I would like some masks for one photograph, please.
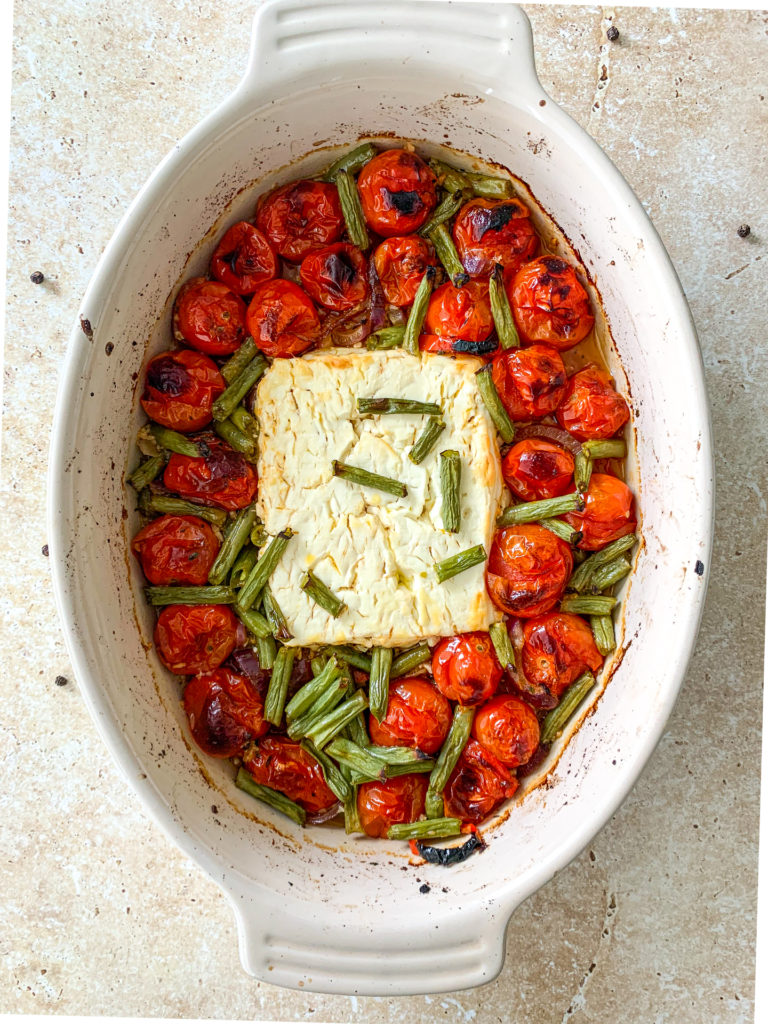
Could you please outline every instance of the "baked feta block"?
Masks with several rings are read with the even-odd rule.
[[[484,565],[475,566],[441,585],[437,580],[433,563],[481,543],[488,553],[503,487],[496,433],[477,389],[474,373],[483,363],[471,357],[456,359],[427,353],[418,358],[399,350],[384,352],[330,348],[292,359],[276,359],[259,383],[254,409],[260,423],[258,512],[270,536],[289,528],[295,533],[269,584],[288,622],[295,645],[356,644],[367,646],[405,646],[421,640],[486,628],[500,616],[484,589]],[[426,415],[360,415],[357,410],[358,397],[404,398],[439,403],[447,426],[430,453],[418,466],[407,455],[427,423]],[[454,448],[461,456],[461,526],[454,535],[443,529],[439,472],[439,452]],[[407,485],[407,497],[398,497],[333,476],[334,459],[389,477]],[[300,589],[309,569],[347,606],[335,619]]]

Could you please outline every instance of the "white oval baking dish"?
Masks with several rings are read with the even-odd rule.
[[[275,984],[324,992],[398,995],[460,989],[490,981],[502,967],[505,925],[518,904],[575,856],[616,810],[654,748],[674,702],[696,635],[709,563],[713,488],[708,411],[694,326],[669,258],[636,197],[597,145],[545,95],[536,77],[529,23],[519,8],[503,3],[446,3],[439,0],[390,0],[386,4],[324,0],[270,0],[257,13],[248,68],[237,90],[163,161],[127,212],[100,262],[82,304],[82,323],[73,331],[59,394],[51,452],[49,534],[57,602],[76,677],[110,752],[154,819],[226,892],[236,909],[242,962],[249,973]],[[607,688],[544,785],[530,793],[492,833],[488,851],[455,868],[409,867],[404,845],[348,838],[325,827],[298,831],[233,788],[229,766],[198,760],[185,739],[177,682],[162,670],[151,649],[151,615],[140,600],[140,580],[125,551],[136,519],[122,480],[140,415],[132,388],[147,353],[167,345],[168,297],[181,276],[205,264],[197,244],[225,210],[228,222],[250,212],[249,185],[297,175],[285,166],[319,147],[349,147],[360,135],[409,138],[450,145],[514,169],[571,240],[602,295],[618,355],[611,364],[621,383],[625,370],[633,412],[644,542],[626,602],[623,656]],[[317,151],[308,163],[315,169],[329,160]]]

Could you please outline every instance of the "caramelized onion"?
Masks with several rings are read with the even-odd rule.
[[[556,426],[542,423],[530,423],[522,425],[516,425],[515,432],[515,442],[531,438],[541,438],[559,445],[574,455],[580,454],[581,448],[581,443],[573,437],[565,430]]]

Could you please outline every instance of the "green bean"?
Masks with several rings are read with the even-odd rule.
[[[268,584],[263,589],[262,605],[264,613],[270,625],[272,633],[276,639],[283,641],[291,640],[293,635],[290,631],[285,617]]]
[[[400,347],[402,344],[405,332],[405,325],[395,325],[383,328],[369,335],[366,341],[366,348],[369,350],[385,350]]]
[[[372,472],[360,467],[351,466],[334,459],[332,466],[334,475],[354,484],[368,487],[401,497],[407,496],[407,486],[401,482]]]
[[[256,518],[256,508],[254,504],[238,512],[238,513],[219,550],[208,576],[208,582],[214,585],[221,584],[224,580],[235,562],[247,540]]]
[[[597,569],[610,562],[619,555],[631,549],[637,541],[637,535],[629,534],[612,542],[602,549],[594,553],[585,559],[573,574],[568,582],[567,589],[582,592],[590,586],[592,575]]]
[[[306,811],[296,803],[282,793],[257,783],[247,771],[241,767],[238,771],[235,781],[237,787],[257,799],[290,818],[302,827],[306,820]]]
[[[403,652],[393,659],[390,674],[390,679],[398,678],[409,673],[427,661],[431,658],[431,651],[429,645],[426,641],[422,641],[417,645]]]
[[[302,686],[293,696],[286,706],[286,717],[289,721],[296,718],[310,710],[324,692],[336,684],[340,675],[338,664],[336,658],[330,658],[326,663],[322,671],[311,680]]]
[[[563,612],[584,615],[605,615],[611,612],[616,603],[616,598],[604,596],[593,596],[565,595],[561,601],[559,609]]]
[[[489,295],[492,314],[497,335],[501,347],[506,350],[520,347],[520,341],[503,278],[503,267],[499,264],[495,264],[489,283]]]
[[[283,646],[277,652],[264,704],[264,719],[275,726],[279,726],[282,720],[286,699],[288,687],[294,664],[296,649]]]
[[[408,840],[449,837],[459,835],[461,831],[461,823],[460,819],[448,817],[438,817],[411,823],[397,824],[390,826],[387,833],[387,838],[391,840]]]
[[[265,618],[259,613],[252,609],[242,609],[238,604],[234,604],[233,610],[236,615],[254,637],[264,639],[271,636],[271,632],[269,624]]]
[[[231,382],[223,393],[217,397],[213,404],[213,418],[216,423],[223,421],[229,418],[234,410],[266,370],[268,366],[267,358],[259,351],[240,373]]]
[[[323,751],[319,750],[309,740],[303,739],[299,745],[317,761],[321,768],[326,783],[337,798],[344,804],[349,797],[352,788],[338,767]]]
[[[286,731],[291,739],[300,739],[307,736],[311,729],[320,722],[341,703],[349,693],[349,685],[347,680],[340,674],[333,685],[326,689],[308,711],[292,719]]]
[[[323,171],[318,180],[329,182],[333,182],[337,174],[341,171],[345,171],[351,174],[357,173],[372,159],[377,155],[377,151],[370,141],[359,145],[339,158]]]
[[[138,492],[142,491],[146,487],[153,481],[164,468],[165,461],[162,455],[151,456],[142,462],[127,478],[132,487]]]
[[[302,591],[329,614],[336,619],[346,607],[346,604],[309,570],[301,586]]]
[[[321,674],[328,660],[324,655],[320,654],[312,657],[310,662],[313,676],[317,676]]]
[[[346,834],[361,833],[363,831],[359,816],[357,801],[357,785],[351,785],[349,798],[344,801],[344,807],[345,829]]]
[[[235,592],[227,586],[146,586],[144,590],[148,602],[155,606],[160,606],[177,604],[194,605],[233,604],[236,597]]]
[[[590,459],[621,459],[625,458],[627,453],[626,444],[623,439],[611,439],[605,440],[595,439],[583,442],[581,447],[585,455]]]
[[[174,430],[153,423],[148,425],[147,431],[155,441],[159,448],[173,452],[183,456],[192,457],[200,457],[200,450],[197,444],[187,436]]]
[[[449,732],[438,755],[435,766],[430,776],[425,806],[427,818],[440,818],[443,813],[443,802],[442,793],[455,766],[469,738],[475,713],[475,708],[458,705],[454,708],[453,719]]]
[[[337,656],[363,672],[370,673],[371,667],[371,660],[370,656],[348,645],[339,645],[339,646],[325,648],[329,653]]]
[[[569,545],[574,546],[580,542],[583,535],[581,531],[576,530],[569,524],[563,520],[554,517],[537,521],[539,525],[549,530]]]
[[[234,354],[220,367],[219,371],[226,382],[231,383],[249,364],[257,353],[258,350],[252,337],[248,336]]]
[[[399,764],[387,764],[386,769],[386,777],[391,778],[398,777],[403,775],[421,773],[419,774],[431,773],[434,768],[435,762],[433,758],[428,757],[423,760],[406,762]]]
[[[428,236],[443,267],[454,286],[458,288],[466,284],[470,278],[465,270],[450,234],[445,224],[440,224],[431,231]]]
[[[411,414],[430,415],[440,415],[442,411],[438,404],[429,402],[422,402],[408,399],[390,398],[357,398],[357,411],[362,414],[371,415]]]
[[[143,502],[142,509],[145,514],[152,513],[178,515],[194,515],[221,528],[227,520],[227,514],[225,510],[208,506],[199,505],[180,498],[163,495],[154,495],[145,489],[140,496]]]
[[[366,751],[379,761],[391,766],[415,764],[430,760],[430,756],[419,749],[405,746],[382,746],[369,744]]]
[[[235,561],[230,574],[229,585],[235,589],[241,588],[247,579],[258,558],[258,549],[249,544],[240,553]]]
[[[487,556],[484,547],[481,545],[477,545],[433,564],[439,582],[443,583],[457,575],[485,561]]]
[[[443,526],[446,531],[452,533],[459,532],[461,524],[461,511],[460,507],[461,497],[460,485],[461,479],[461,459],[457,450],[445,450],[440,453],[440,485],[442,504],[442,516]]]
[[[584,498],[575,492],[557,497],[523,503],[513,506],[509,506],[497,517],[496,524],[498,528],[514,525],[533,523],[544,519],[553,518],[566,513],[584,510]]]
[[[559,704],[548,713],[543,722],[539,741],[544,744],[551,743],[562,731],[566,724],[582,701],[595,684],[595,677],[590,671],[586,671],[565,691]]]
[[[338,193],[341,207],[349,237],[353,245],[364,251],[369,248],[370,243],[360,199],[355,180],[347,170],[340,170],[334,178]]]
[[[380,759],[375,757],[365,748],[347,739],[336,737],[326,748],[328,754],[340,763],[348,766],[359,777],[369,781],[386,778],[386,764]]]
[[[432,449],[446,426],[445,422],[441,417],[435,416],[431,416],[426,425],[408,454],[409,459],[415,464],[420,464],[426,457]]]
[[[313,726],[307,733],[308,738],[320,749],[337,736],[347,723],[361,711],[367,709],[368,701],[362,691],[358,691],[354,696],[346,700]]]
[[[513,184],[509,179],[491,177],[475,172],[465,172],[467,178],[475,195],[483,198],[500,199],[506,199],[514,197],[515,191]]]
[[[591,593],[596,594],[601,592],[618,583],[630,573],[632,567],[630,562],[623,554],[595,570],[592,574],[589,589]]]
[[[590,623],[598,650],[605,658],[614,649],[616,645],[614,628],[612,615],[594,615],[590,616]]]
[[[213,427],[216,434],[220,437],[235,451],[245,456],[247,459],[252,461],[256,454],[257,448],[255,442],[245,435],[234,423],[230,418],[222,421],[213,423]]]
[[[258,658],[261,668],[268,670],[273,669],[277,654],[277,646],[275,640],[271,635],[264,637],[256,635],[255,639]]]
[[[391,648],[376,647],[372,652],[371,659],[371,669],[368,687],[369,692],[370,712],[379,723],[387,714],[389,695],[389,682],[391,667],[393,659],[393,652]]]
[[[259,435],[259,428],[257,420],[246,410],[244,406],[238,405],[233,411],[230,417],[231,422],[248,438],[256,445]]]
[[[434,266],[428,266],[422,278],[418,288],[406,322],[402,345],[403,349],[411,355],[419,355],[419,338],[425,317],[436,274]]]
[[[346,729],[347,737],[353,742],[362,747],[366,747],[370,745],[370,739],[366,728],[364,715],[361,713],[356,716],[347,724]]]
[[[591,477],[592,469],[592,460],[584,453],[583,448],[576,454],[574,462],[574,481],[577,491],[584,495],[588,489]]]
[[[514,670],[516,666],[514,650],[512,646],[507,627],[505,622],[501,621],[491,624],[489,631],[496,655],[502,668],[509,670]]]
[[[489,363],[475,374],[481,396],[499,434],[505,443],[510,443],[514,440],[515,428],[513,423],[500,399],[492,378],[492,367]]]
[[[437,176],[439,186],[449,193],[454,193],[461,190],[468,190],[472,188],[469,178],[462,172],[448,164],[435,158],[428,161],[430,167]]]
[[[293,535],[291,531],[283,531],[272,539],[260,557],[238,595],[238,604],[243,608],[247,609],[256,603],[256,599],[262,592],[283,554]]]
[[[428,237],[431,231],[453,218],[472,194],[469,190],[460,190],[446,195],[434,210],[430,218],[419,230],[420,235]]]

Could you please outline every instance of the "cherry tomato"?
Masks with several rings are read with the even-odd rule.
[[[358,306],[368,297],[369,289],[367,279],[367,261],[360,249],[348,243],[337,243],[310,254],[303,260],[300,269],[300,276],[303,287],[313,300],[331,310],[344,311]]]
[[[209,524],[202,519],[192,515],[162,515],[149,523],[138,532],[132,542],[132,549],[139,559],[145,576],[152,585],[186,584],[201,585],[207,582],[209,572],[219,550],[220,543]]]
[[[269,736],[260,742],[257,747],[246,750],[243,759],[244,765],[256,782],[279,791],[301,806],[310,814],[317,814],[331,807],[338,800],[326,783],[319,763],[295,741],[279,736]]]
[[[345,223],[336,187],[331,183],[301,180],[284,185],[271,192],[258,203],[256,213],[256,225],[267,237],[274,249],[284,258],[293,262],[299,262],[308,254],[340,240],[345,230]]]
[[[634,497],[630,488],[617,477],[593,471],[585,499],[584,511],[568,513],[563,517],[574,529],[582,532],[582,537],[577,546],[584,550],[598,550],[609,543],[634,531],[638,523],[634,511]]]
[[[502,473],[505,481],[514,495],[524,501],[541,500],[563,495],[571,488],[574,470],[574,458],[569,452],[555,444],[540,438],[529,438],[516,443],[502,458]]]
[[[565,368],[558,350],[546,345],[538,344],[526,348],[510,349],[499,352],[493,360],[492,369],[493,382],[504,406],[513,420],[537,419],[553,413],[561,403],[566,392],[567,381]]]
[[[451,725],[452,711],[450,704],[428,679],[421,677],[406,677],[390,683],[388,704],[385,717],[379,723],[372,714],[369,718],[369,731],[373,743],[385,746],[407,746],[417,748],[427,754],[434,754],[440,749]]]
[[[467,273],[474,277],[489,277],[496,263],[501,264],[507,275],[511,274],[525,261],[535,255],[538,249],[539,241],[527,208],[519,199],[496,200],[477,198],[465,204],[456,217],[453,228],[453,238],[462,263]]]
[[[559,424],[578,440],[606,439],[614,436],[629,419],[629,409],[624,398],[615,391],[608,372],[592,364],[572,375],[568,380],[564,399],[556,414]]]
[[[402,149],[391,149],[377,154],[360,172],[357,185],[366,222],[372,230],[384,237],[407,235],[417,231],[426,221],[437,203],[436,178],[425,162],[415,154]]]
[[[466,706],[474,706],[490,698],[497,690],[503,671],[496,657],[489,634],[485,632],[470,632],[441,640],[433,650],[432,665],[435,684],[444,696]]]
[[[550,610],[560,599],[573,568],[573,559],[569,545],[547,529],[536,524],[525,524],[501,528],[494,536],[486,569],[486,587],[494,603],[503,611],[519,617],[531,617]]]
[[[537,716],[532,707],[520,698],[511,694],[498,694],[477,710],[472,727],[472,737],[480,743],[484,749],[493,755],[507,768],[514,768],[528,762],[538,747],[540,730]]]
[[[213,401],[225,390],[226,384],[215,363],[205,355],[187,348],[163,353],[153,358],[147,366],[144,392],[141,398],[141,404],[150,419],[168,428],[183,432],[201,429],[211,421]]]
[[[588,668],[595,673],[604,661],[596,646],[592,631],[584,619],[572,614],[552,612],[526,621],[523,626],[522,668],[526,678],[535,684],[545,686],[558,700],[571,683]]]
[[[239,621],[228,607],[221,605],[169,605],[160,612],[154,631],[154,640],[158,655],[165,666],[175,673],[181,675],[190,675],[210,672],[220,666],[234,650],[239,632]]]
[[[213,435],[205,437],[206,454],[196,457],[183,456],[175,453],[171,455],[163,476],[164,486],[181,497],[230,510],[242,509],[251,503],[257,488],[257,477],[255,469],[240,454],[235,452],[225,443]]]
[[[264,719],[264,703],[262,697],[245,676],[236,673],[226,668],[218,668],[213,671],[192,676],[183,693],[183,704],[194,740],[205,753],[215,757],[230,757],[241,754],[247,744],[265,734],[270,725]]]
[[[277,255],[264,234],[257,228],[244,220],[235,224],[227,230],[217,246],[211,261],[211,274],[239,295],[249,295],[261,284],[275,277],[279,268]]]
[[[444,789],[444,811],[446,816],[456,817],[465,822],[479,824],[491,815],[502,801],[512,796],[518,787],[518,781],[494,755],[474,739],[469,739]]]
[[[562,351],[571,348],[588,335],[594,323],[588,295],[579,280],[573,267],[555,256],[543,256],[523,265],[516,274],[508,291],[515,321],[521,338],[527,342],[545,342]]]
[[[432,247],[426,240],[417,235],[413,235],[406,237],[394,237],[386,239],[376,249],[373,257],[376,273],[379,279],[387,302],[398,307],[404,307],[412,304],[424,274],[429,266],[437,267],[439,264]]]
[[[425,351],[482,354],[494,351],[498,347],[495,340],[489,341],[494,328],[487,286],[486,282],[470,281],[459,289],[448,281],[434,291],[429,302],[420,341],[420,348]]]
[[[183,342],[200,351],[213,356],[223,356],[238,350],[246,335],[245,320],[246,307],[242,299],[223,283],[202,278],[193,278],[183,285],[176,298],[173,317],[174,335],[177,341]]]
[[[300,286],[288,280],[279,279],[268,282],[256,289],[247,311],[247,321],[248,329],[259,349],[270,358],[286,358],[300,355],[314,344],[320,336],[320,321],[312,301]]]
[[[363,830],[371,837],[386,837],[389,827],[395,824],[409,823],[415,821],[423,813],[428,783],[427,777],[423,774],[410,774],[379,781],[365,782],[358,787],[357,800],[359,817]]]

